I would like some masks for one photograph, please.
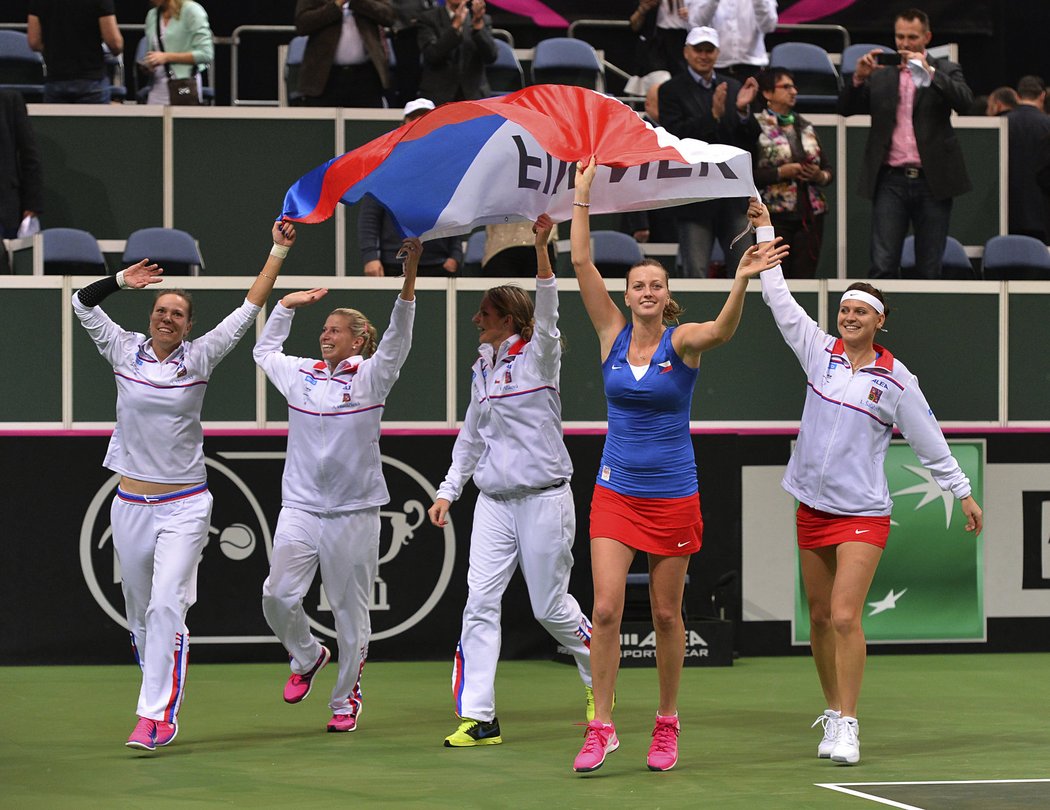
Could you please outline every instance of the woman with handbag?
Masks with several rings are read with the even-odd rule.
[[[212,35],[207,14],[204,8],[193,0],[150,0],[153,6],[147,13],[145,24],[145,35],[148,41],[146,54],[139,62],[140,66],[151,73],[152,81],[146,104],[200,105],[202,100],[200,71],[207,69],[214,57]]]

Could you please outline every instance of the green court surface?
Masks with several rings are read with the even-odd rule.
[[[802,657],[741,659],[731,668],[686,668],[682,681],[680,761],[671,773],[649,773],[644,764],[656,701],[656,670],[624,669],[618,684],[616,718],[621,745],[598,772],[581,778],[570,767],[582,739],[584,693],[573,667],[540,661],[504,662],[500,667],[496,689],[504,744],[471,749],[445,749],[441,741],[456,725],[449,697],[449,663],[369,663],[363,676],[364,710],[356,733],[325,734],[327,694],[334,680],[334,666],[322,671],[308,701],[292,707],[281,702],[285,665],[192,665],[177,740],[152,754],[132,751],[122,744],[134,725],[135,667],[0,667],[0,808],[318,807],[497,808],[875,808],[884,806],[934,808],[1050,807],[1050,782],[1009,782],[980,785],[871,785],[882,783],[1044,779],[1050,776],[1050,653],[1014,655],[945,655],[871,656],[861,707],[862,761],[855,767],[837,766],[815,757],[819,733],[809,725],[824,708],[810,660]],[[850,791],[883,797],[884,802],[819,786],[825,783],[867,783]]]

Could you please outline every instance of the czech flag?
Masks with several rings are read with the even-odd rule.
[[[338,202],[353,204],[369,193],[388,210],[403,236],[427,239],[464,234],[481,225],[534,220],[544,212],[557,222],[571,219],[575,162],[596,157],[599,167],[591,192],[591,213],[645,210],[713,198],[757,196],[752,177],[750,153],[734,147],[678,138],[643,121],[636,112],[619,101],[586,88],[539,84],[500,98],[449,103],[304,175],[287,191],[282,217],[311,224],[331,217]]]

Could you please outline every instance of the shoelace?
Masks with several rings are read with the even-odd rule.
[[[662,751],[672,751],[676,747],[679,728],[673,723],[657,723],[652,733],[653,739],[652,748]]]
[[[857,724],[848,722],[840,722],[838,732],[839,740],[849,745],[856,745],[858,740],[858,728]]]
[[[815,727],[819,724],[822,726],[822,730],[827,733],[828,726],[832,719],[834,719],[822,713],[811,725],[811,729]]]
[[[605,749],[608,738],[608,733],[606,730],[588,726],[585,733],[585,742],[580,753],[586,752],[590,753]]]

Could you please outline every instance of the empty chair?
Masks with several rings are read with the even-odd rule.
[[[557,84],[579,86],[600,91],[604,90],[604,75],[603,68],[592,46],[582,40],[564,37],[553,37],[539,42],[535,48],[532,66],[532,84]]]
[[[205,267],[196,240],[188,232],[170,228],[154,227],[136,230],[128,238],[123,258],[124,264],[133,264],[147,258],[163,267],[167,275],[195,275]]]
[[[21,92],[27,102],[42,101],[44,80],[44,64],[42,56],[29,47],[27,35],[23,32],[11,30],[0,30],[0,88]]]
[[[49,228],[42,231],[44,274],[78,275],[94,275],[105,274],[107,270],[104,257],[94,236],[86,231],[70,228]]]
[[[796,108],[799,112],[808,113],[835,112],[840,86],[839,75],[827,52],[821,47],[807,43],[790,42],[776,45],[770,55],[770,67],[784,67],[792,72],[799,93],[796,102]]]
[[[287,99],[290,106],[301,105],[303,97],[298,88],[298,78],[309,36],[296,36],[289,41],[283,75]]]
[[[502,95],[522,89],[524,85],[524,71],[511,46],[506,42],[500,39],[495,39],[497,51],[497,57],[494,63],[485,66],[485,71],[488,84],[494,95]]]
[[[990,238],[984,247],[983,268],[984,278],[996,280],[1050,280],[1050,253],[1044,243],[1033,237],[1022,235],[1003,235]]]
[[[855,71],[857,60],[867,53],[873,50],[880,50],[887,53],[895,53],[894,49],[884,45],[864,43],[857,43],[849,46],[842,51],[840,66],[840,73],[844,82],[852,80],[852,76]]]
[[[608,278],[624,277],[628,269],[642,260],[644,256],[641,246],[633,237],[618,231],[598,230],[591,233],[593,244],[593,260],[601,275]]]
[[[942,271],[941,278],[951,280],[972,280],[976,278],[973,266],[962,245],[958,240],[949,236],[946,240],[944,252],[942,258]],[[908,279],[915,279],[919,277],[915,274],[915,258],[914,235],[909,235],[905,239],[902,250],[901,263],[901,278]]]

